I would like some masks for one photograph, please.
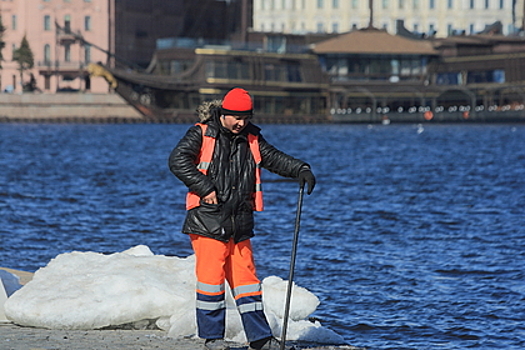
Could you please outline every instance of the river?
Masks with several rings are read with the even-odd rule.
[[[397,349],[524,349],[525,342],[525,124],[474,124],[438,125],[392,124],[384,125],[263,125],[263,133],[268,141],[284,151],[310,163],[318,180],[314,193],[304,199],[295,276],[296,283],[310,290],[320,298],[321,304],[314,315],[324,325],[342,335],[350,344],[376,350]],[[156,254],[184,256],[192,254],[187,237],[179,233],[184,217],[184,187],[168,170],[167,157],[189,125],[65,125],[0,124],[0,266],[32,271],[44,266],[58,254],[75,250],[115,253],[143,243]],[[287,279],[298,189],[297,184],[263,171],[266,211],[256,214],[257,236],[253,239],[259,276],[277,275]]]

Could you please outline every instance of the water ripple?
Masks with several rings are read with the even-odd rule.
[[[525,258],[525,194],[525,125],[426,125],[424,134],[411,125],[370,126],[338,125],[267,125],[262,128],[266,138],[280,148],[311,163],[319,182],[313,194],[305,197],[296,269],[296,282],[317,294],[322,303],[314,317],[346,338],[350,344],[379,350],[394,349],[522,349],[525,345],[525,273],[523,269]],[[169,173],[166,162],[169,152],[188,127],[184,125],[0,125],[0,145],[3,155],[0,159],[0,266],[35,271],[60,253],[76,250],[110,253],[145,243],[157,254],[185,256],[192,253],[187,238],[179,233],[184,217],[184,186]],[[266,211],[257,214],[257,237],[253,240],[260,276],[277,275],[287,279],[298,189],[296,184],[264,172]]]

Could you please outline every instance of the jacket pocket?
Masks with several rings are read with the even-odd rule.
[[[225,219],[222,204],[208,204],[201,201],[200,206],[193,209],[191,209],[194,222],[203,233],[209,235],[214,236],[220,239],[225,239],[226,235],[223,224]]]

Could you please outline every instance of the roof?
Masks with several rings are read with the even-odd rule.
[[[320,42],[313,45],[313,51],[317,54],[384,54],[427,55],[438,55],[431,42],[426,40],[413,40],[400,36],[388,34],[386,31],[373,28],[356,30],[340,35],[335,38]]]

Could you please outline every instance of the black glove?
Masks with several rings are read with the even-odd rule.
[[[315,186],[316,182],[315,176],[314,175],[309,168],[303,168],[299,173],[298,179],[299,181],[300,186],[303,187],[306,183],[308,184],[308,188],[307,193],[309,196],[311,194]]]

